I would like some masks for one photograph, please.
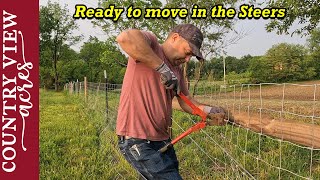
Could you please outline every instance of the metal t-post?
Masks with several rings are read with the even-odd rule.
[[[226,86],[226,67],[225,56],[223,56],[223,61],[224,75],[224,79],[223,77],[224,81],[224,86]]]
[[[108,117],[108,85],[107,74],[106,70],[104,70],[105,84],[106,99],[106,109],[107,119]]]

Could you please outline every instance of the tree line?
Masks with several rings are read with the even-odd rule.
[[[185,19],[151,20],[144,19],[130,20],[123,18],[116,23],[100,19],[92,20],[92,23],[107,33],[107,39],[101,41],[96,37],[90,36],[88,40],[84,43],[78,51],[73,50],[71,46],[81,41],[84,37],[74,35],[73,31],[79,28],[68,9],[67,6],[62,7],[59,3],[53,3],[49,1],[47,5],[40,7],[40,87],[59,89],[66,83],[72,81],[82,81],[85,75],[90,82],[105,82],[103,70],[107,70],[108,78],[108,82],[113,83],[121,83],[126,69],[127,58],[121,51],[115,42],[115,38],[118,33],[129,28],[137,28],[154,32],[160,40],[164,40],[169,30],[178,23],[192,23],[196,25],[203,31],[205,38],[203,46],[206,61],[202,64],[195,60],[190,61],[185,71],[188,79],[202,79],[212,81],[218,81],[223,79],[224,71],[223,61],[225,60],[226,78],[228,83],[288,82],[293,81],[320,79],[320,29],[313,25],[318,24],[319,18],[315,21],[312,15],[313,20],[306,29],[300,29],[292,33],[308,35],[307,43],[305,46],[292,44],[282,43],[275,45],[271,48],[262,56],[254,56],[248,55],[238,58],[230,56],[226,56],[224,60],[221,54],[223,48],[234,43],[244,35],[240,32],[235,33],[239,35],[234,39],[230,40],[225,40],[225,35],[230,32],[234,32],[234,20],[225,20],[221,21],[212,19],[199,21],[188,18]],[[159,7],[163,6],[168,7],[191,7],[196,2],[190,1],[185,2],[181,0],[171,1],[164,4],[157,0],[138,0],[136,4],[145,8],[153,6]],[[288,33],[288,27],[292,25],[288,22],[286,27],[283,23],[275,20],[269,23],[267,27],[268,31],[276,30],[279,34]],[[109,4],[115,4],[119,6],[129,5],[131,1],[122,0],[121,2],[117,1],[112,2],[100,1],[98,7],[105,7]],[[295,18],[298,19],[309,11],[301,11],[300,14],[289,14],[291,19]],[[197,4],[208,8],[213,2],[201,2]],[[288,3],[284,1],[279,0],[277,1],[270,1],[269,6],[273,3]],[[292,2],[289,6],[301,8],[296,2]],[[312,5],[310,5],[315,11],[319,11],[319,6]],[[235,5],[236,1],[231,1],[224,4],[227,5]]]

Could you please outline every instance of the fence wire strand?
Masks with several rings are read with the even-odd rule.
[[[313,146],[308,146],[289,141],[284,138],[284,131],[280,127],[280,137],[273,137],[265,133],[262,125],[255,131],[248,126],[234,122],[229,121],[228,125],[214,129],[210,127],[198,133],[188,136],[192,143],[197,149],[194,153],[201,153],[204,158],[203,161],[209,160],[214,167],[219,168],[223,167],[224,172],[223,179],[256,179],[273,178],[282,179],[289,175],[293,178],[310,179],[320,179],[320,149]],[[200,102],[215,105],[222,106],[234,112],[247,114],[248,120],[248,125],[254,123],[252,118],[256,113],[260,126],[264,123],[263,115],[272,115],[275,121],[284,122],[302,122],[317,127],[320,125],[320,104],[319,99],[320,95],[319,88],[320,84],[299,84],[285,83],[281,84],[275,83],[246,84],[236,85],[219,85],[212,83],[201,83],[201,81],[195,89],[191,83],[190,91],[194,98]],[[106,91],[110,96],[108,109],[112,116],[114,121],[117,114],[117,110],[122,84],[117,84],[95,83],[88,82],[86,88],[83,82],[70,83],[64,87],[71,93],[84,94],[85,88],[89,96],[98,96],[103,99]],[[181,120],[173,119],[175,132],[182,132],[187,128],[195,123],[193,116],[189,115],[189,122],[187,127]],[[203,140],[223,153],[221,157],[215,156],[214,152],[207,151],[203,146],[204,142],[199,142],[198,138],[200,134],[204,134]],[[319,137],[316,137],[316,133],[314,129],[310,129],[312,137],[311,144],[315,144]],[[185,144],[183,139],[179,144],[179,148],[190,148],[189,144]],[[105,109],[95,109],[101,114],[105,113]],[[289,165],[296,161],[289,160],[296,158],[297,163],[291,166]],[[103,128],[100,136],[109,129]],[[211,172],[210,177],[215,178],[215,172]],[[111,122],[109,118],[106,123],[112,123],[114,128],[115,122]],[[181,149],[176,149],[179,158]],[[125,178],[119,172],[118,177]],[[293,156],[297,154],[300,156]]]

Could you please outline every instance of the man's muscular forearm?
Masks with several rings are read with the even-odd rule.
[[[124,31],[117,36],[116,40],[124,51],[131,57],[145,64],[149,67],[155,69],[161,65],[163,61],[154,53],[150,46],[150,44],[146,39],[146,38],[140,30],[134,29]]]

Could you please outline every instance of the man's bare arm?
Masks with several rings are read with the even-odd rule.
[[[124,51],[131,57],[143,63],[149,67],[155,69],[161,65],[163,61],[155,54],[151,48],[149,43],[146,38],[140,30],[135,29],[132,29],[124,31],[117,36],[116,40]]]

